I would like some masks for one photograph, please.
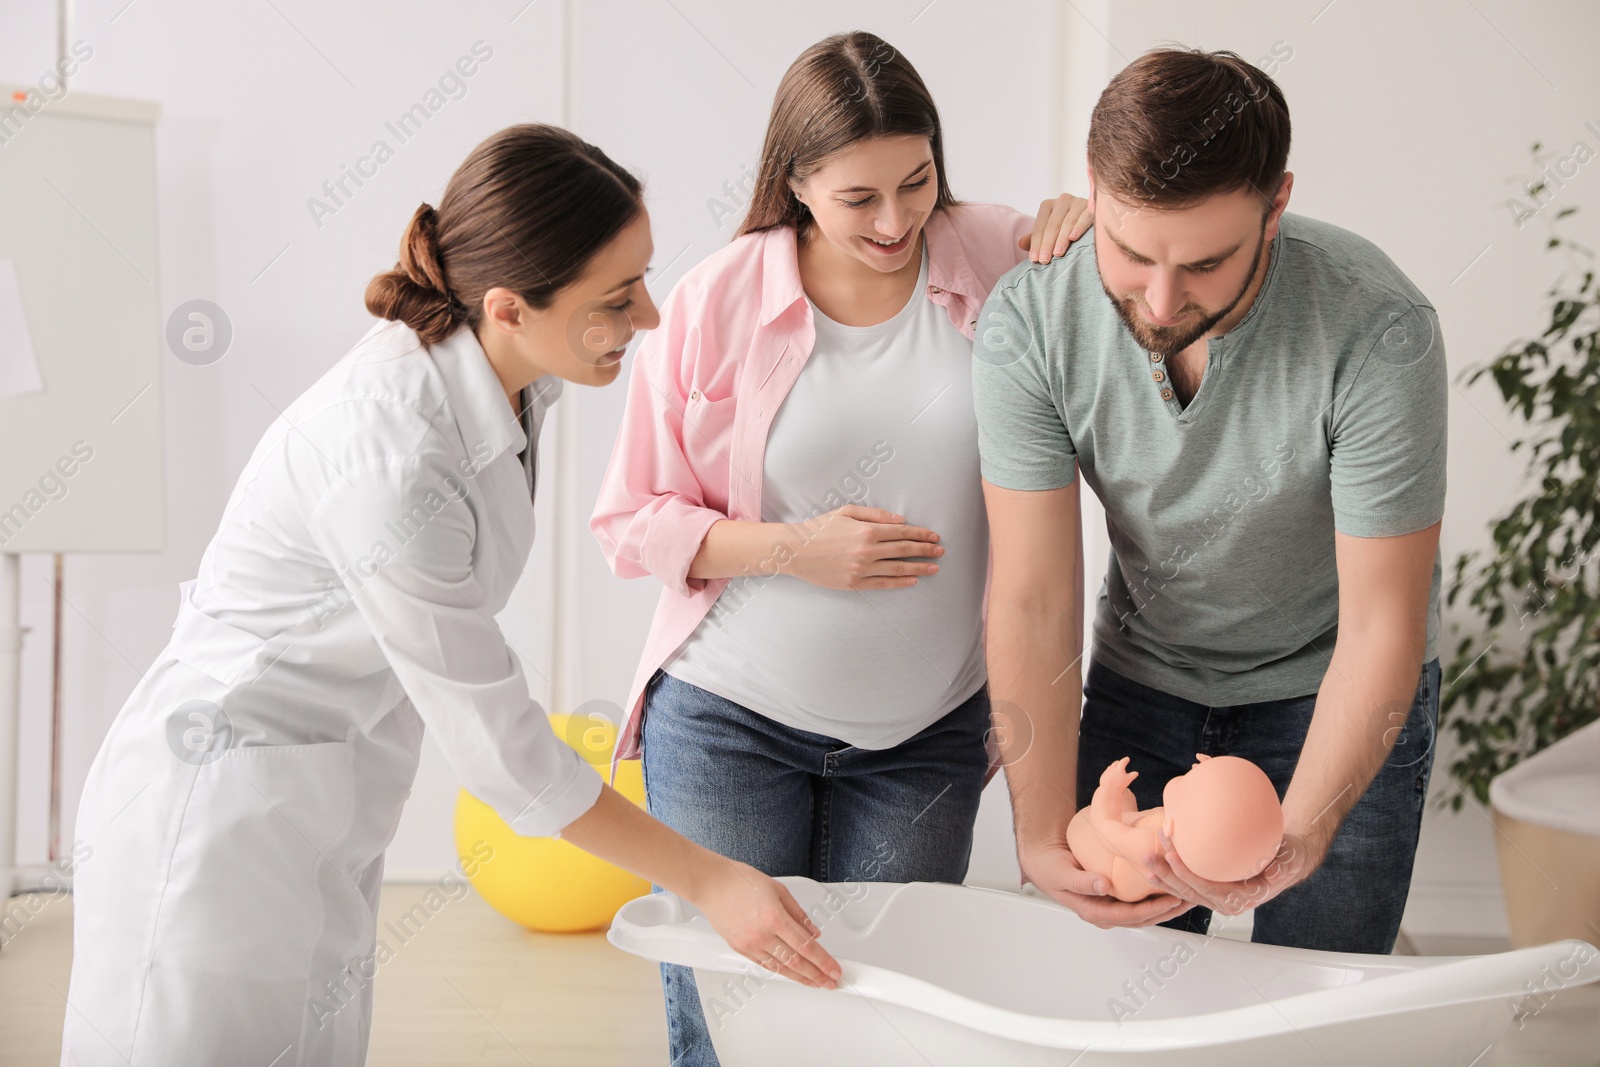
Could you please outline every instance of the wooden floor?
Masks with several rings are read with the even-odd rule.
[[[601,935],[539,935],[514,927],[473,894],[440,908],[408,941],[385,937],[395,955],[377,973],[371,1067],[416,1067],[562,1064],[577,1067],[666,1065],[666,1030],[656,965],[613,949]],[[17,909],[26,898],[12,898],[3,914],[28,916],[18,930],[15,919],[0,957],[0,1067],[52,1067],[57,1063],[71,951],[71,899],[46,897],[30,901],[38,910]],[[1473,1067],[1600,1067],[1600,985],[1565,992],[1519,1031],[1515,1029]],[[380,927],[417,903],[429,887],[394,884],[385,887]],[[1496,942],[1429,940],[1415,944],[1418,951],[1434,954],[1489,952],[1506,947]]]
[[[476,893],[446,904],[404,943],[384,926],[420,900],[430,887],[420,885],[386,884],[380,914],[381,937],[395,953],[377,974],[370,1067],[525,1067],[550,1064],[603,1067],[636,1067],[667,1062],[666,1025],[657,965],[612,948],[602,934],[548,935],[523,930],[494,912]],[[0,1067],[43,1067],[57,1065],[71,954],[71,899],[48,899],[0,952]]]

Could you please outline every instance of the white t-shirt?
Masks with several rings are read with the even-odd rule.
[[[762,520],[794,523],[851,503],[888,509],[941,535],[940,571],[908,588],[859,591],[826,590],[789,575],[735,577],[694,632],[664,667],[667,673],[785,724],[867,749],[891,748],[928,726],[970,697],[985,682],[981,614],[988,546],[971,387],[971,344],[952,324],[946,309],[926,298],[928,266],[925,254],[912,298],[896,316],[875,326],[853,327],[834,322],[812,305],[816,345],[772,424],[765,452]]]

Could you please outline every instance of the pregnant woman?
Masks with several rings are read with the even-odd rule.
[[[970,379],[971,340],[981,305],[998,278],[1032,252],[1045,262],[1089,227],[1086,202],[1068,196],[1043,204],[1037,220],[1003,206],[957,203],[946,179],[938,112],[909,62],[876,36],[859,32],[828,38],[804,52],[781,80],[766,136],[758,182],[737,239],[690,271],[674,289],[632,372],[624,420],[591,525],[617,575],[655,577],[665,585],[631,695],[618,758],[642,757],[650,812],[702,845],[773,875],[807,875],[820,880],[959,881],[967,868],[979,796],[991,770],[982,635],[988,549]],[[717,1063],[690,970],[663,965],[671,1052],[676,1067]]]
[[[61,1063],[129,1067],[349,1065],[365,1061],[383,858],[416,772],[424,728],[434,736],[464,784],[524,835],[555,835],[688,896],[740,952],[805,984],[833,986],[839,968],[814,940],[817,931],[785,889],[765,875],[682,838],[615,793],[552,731],[495,619],[524,568],[534,534],[531,492],[540,425],[563,380],[602,386],[616,377],[630,330],[659,320],[642,280],[653,248],[638,181],[595,147],[556,127],[523,124],[481,143],[452,177],[438,208],[419,207],[402,241],[399,265],[369,285],[366,305],[383,320],[271,424],[240,477],[194,581],[185,582],[173,637],[118,714],[90,770],[76,829],[90,853],[76,871],[74,957]],[[580,332],[586,348],[568,344],[572,322],[606,325]]]

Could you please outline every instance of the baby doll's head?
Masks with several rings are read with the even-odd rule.
[[[1275,855],[1283,833],[1282,808],[1275,789],[1267,775],[1249,760],[1230,756],[1210,757],[1200,754],[1196,765],[1183,775],[1170,780],[1164,788],[1163,803],[1173,847],[1185,864],[1199,876],[1213,881],[1232,882],[1252,877],[1265,868]]]

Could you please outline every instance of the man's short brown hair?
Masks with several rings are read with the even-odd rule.
[[[1289,112],[1282,91],[1269,76],[1231,51],[1203,52],[1195,49],[1161,48],[1146,53],[1121,70],[1102,92],[1092,114],[1086,152],[1097,188],[1126,203],[1160,209],[1182,208],[1210,196],[1252,187],[1269,206],[1286,170],[1291,135]]]

